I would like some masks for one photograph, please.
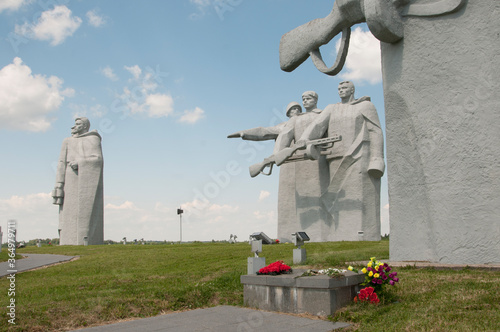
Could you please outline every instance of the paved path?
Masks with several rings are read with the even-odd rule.
[[[220,306],[216,307],[169,314],[153,317],[83,329],[74,331],[103,332],[124,331],[124,332],[147,331],[183,332],[211,331],[224,332],[280,332],[297,332],[307,330],[321,332],[329,332],[335,329],[350,326],[346,323],[336,323],[291,315],[230,306]],[[71,256],[44,254],[23,254],[26,258],[16,260],[16,272],[22,272],[70,260],[79,256]],[[11,269],[8,262],[1,262],[0,267],[0,277],[10,274]]]
[[[300,332],[308,331],[321,332],[329,332],[333,330],[349,326],[347,323],[332,322],[284,314],[261,311],[247,308],[243,308],[231,306],[220,306],[206,309],[199,309],[183,312],[170,314],[101,326],[75,330],[83,332],[125,332],[148,331],[154,332],[158,331],[167,332],[196,332],[200,331],[213,332]]]
[[[20,259],[16,259],[15,265],[15,269],[10,268],[8,262],[4,262],[0,263],[0,277],[10,274],[12,270],[19,272],[27,271],[41,267],[50,265],[71,260],[79,256],[51,255],[53,254],[27,254],[23,253],[22,256],[26,256],[26,258]]]

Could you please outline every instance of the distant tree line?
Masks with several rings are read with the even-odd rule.
[[[17,241],[17,244],[22,243],[26,246],[36,246],[38,242],[39,240],[41,244],[46,246],[49,245],[59,245],[59,238],[55,238],[51,239],[49,238],[45,238],[47,239],[35,239],[27,241]],[[8,243],[2,243],[2,247],[7,247],[8,245]]]

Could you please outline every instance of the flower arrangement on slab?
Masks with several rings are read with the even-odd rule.
[[[309,269],[302,274],[301,276],[312,276],[323,275],[327,275],[332,278],[336,278],[343,277],[345,272],[347,272],[348,271],[344,269],[328,268],[329,269],[325,269],[317,270]]]
[[[291,273],[292,271],[291,267],[283,263],[283,261],[277,261],[275,262],[270,264],[260,269],[257,273],[259,275],[276,275],[288,273]]]

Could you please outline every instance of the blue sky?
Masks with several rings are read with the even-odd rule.
[[[272,153],[273,142],[251,142],[225,138],[228,134],[243,129],[276,124],[286,120],[284,109],[290,101],[300,101],[302,92],[314,89],[319,95],[319,109],[340,101],[335,89],[341,80],[350,79],[356,84],[356,97],[370,96],[378,111],[383,127],[385,122],[380,67],[379,45],[363,25],[357,26],[352,35],[351,46],[345,68],[338,77],[328,77],[315,69],[310,60],[291,73],[280,71],[278,47],[281,35],[313,19],[326,16],[331,10],[333,1],[277,0],[206,0],[138,1],[0,0],[0,151],[3,161],[0,165],[0,217],[5,240],[7,220],[16,219],[19,225],[18,236],[21,240],[57,237],[57,209],[50,196],[55,180],[55,168],[62,140],[69,135],[75,116],[86,116],[103,137],[105,213],[105,239],[137,239],[178,241],[179,237],[179,220],[175,210],[181,206],[185,211],[183,218],[183,240],[223,240],[235,233],[241,241],[256,230],[276,238],[278,173],[250,178],[247,167]],[[387,178],[384,174],[382,193],[382,233],[388,233]],[[326,62],[334,63],[336,39],[322,49]]]

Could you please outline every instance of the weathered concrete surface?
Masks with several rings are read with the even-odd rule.
[[[286,274],[277,276],[255,275],[247,275],[241,276],[241,281],[244,286],[244,301],[245,305],[265,310],[293,313],[307,313],[320,316],[324,316],[331,315],[337,310],[351,302],[356,294],[356,288],[360,283],[364,281],[364,275],[354,273],[349,271],[345,273],[345,277],[339,278],[332,278],[327,275],[306,277],[299,277],[305,270],[297,269],[291,274]]]
[[[212,332],[256,331],[263,332],[294,332],[311,331],[326,332],[350,326],[349,324],[340,322],[334,322],[262,311],[246,308],[242,308],[230,306],[218,306],[213,308],[192,310],[190,311],[173,313],[154,317],[77,330],[74,331],[115,332],[158,331],[171,332]]]
[[[445,16],[404,18],[404,39],[395,44],[381,44],[386,118],[386,133],[390,215],[390,261],[423,261],[460,264],[500,263],[500,49],[500,1],[469,0],[459,11]]]
[[[27,257],[22,259],[16,259],[15,266],[13,269],[10,265],[9,267],[9,262],[0,262],[0,277],[8,275],[13,273],[9,271],[15,270],[17,274],[18,273],[35,269],[42,267],[60,263],[69,261],[73,259],[78,258],[78,256],[52,255],[54,254],[28,254],[22,253],[21,255]]]

